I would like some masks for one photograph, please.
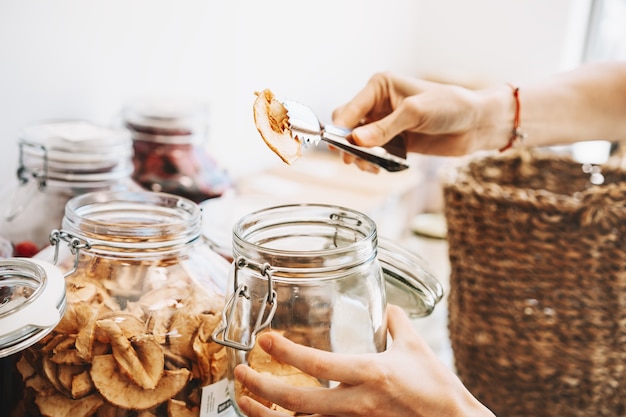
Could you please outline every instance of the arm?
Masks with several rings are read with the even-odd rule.
[[[245,365],[239,365],[235,370],[235,378],[253,393],[285,408],[313,415],[363,417],[413,416],[420,417],[494,417],[492,413],[471,395],[452,371],[443,365],[425,343],[415,332],[405,312],[400,307],[388,306],[389,330],[394,342],[385,352],[375,354],[347,355],[319,350],[296,344],[277,334],[270,332],[260,336],[258,342],[264,350],[282,362],[290,364],[315,377],[340,382],[336,388],[300,388],[290,386],[258,373]],[[269,409],[248,397],[241,397],[238,402],[241,409],[250,417],[276,417],[286,415]]]
[[[382,72],[372,77],[364,89],[357,94],[354,99],[333,112],[334,123],[354,128],[353,139],[358,145],[369,146],[381,145],[403,131],[407,139],[409,151],[435,155],[454,156],[468,154],[475,151],[499,149],[506,145],[512,133],[516,104],[510,87],[505,85],[483,90],[469,90],[458,86],[441,84]],[[531,146],[542,146],[571,143],[578,141],[599,139],[614,140],[626,139],[626,62],[604,62],[585,65],[575,70],[554,75],[539,82],[520,84],[521,130],[527,134],[526,145]],[[348,163],[354,159],[343,157]]]
[[[568,143],[585,140],[626,140],[626,62],[603,63],[589,64],[573,71],[555,75],[543,81],[521,86],[522,116],[522,128],[528,133],[528,145],[537,146]]]

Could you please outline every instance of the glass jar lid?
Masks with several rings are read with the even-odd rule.
[[[38,259],[12,258],[0,259],[0,357],[6,357],[27,348],[43,338],[58,324],[66,310],[66,293],[64,276],[57,267],[49,263]]]
[[[208,115],[207,105],[194,99],[182,97],[143,97],[129,102],[123,111],[124,124],[133,132],[134,139],[165,143],[199,143],[204,140],[207,133]]]
[[[33,177],[70,182],[88,182],[114,180],[127,177],[132,173],[133,167],[132,156],[133,152],[132,139],[128,131],[100,126],[90,122],[81,120],[62,120],[46,122],[25,127],[19,136],[20,156],[20,179],[27,179],[29,172]]]

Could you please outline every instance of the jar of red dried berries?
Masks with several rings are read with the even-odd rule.
[[[13,243],[13,256],[32,256],[48,244],[50,231],[60,227],[66,202],[73,197],[87,192],[105,190],[138,190],[142,189],[132,180],[132,140],[126,129],[115,129],[80,120],[64,120],[38,123],[26,127],[20,132],[18,141],[19,157],[16,181],[7,186],[0,201],[0,228],[3,236]]]
[[[190,99],[180,98],[142,98],[129,103],[123,111],[124,123],[132,134],[134,145],[134,180],[148,190],[179,195],[199,203],[199,202],[220,196],[233,185],[227,172],[218,165],[217,161],[208,154],[206,149],[208,134],[208,113],[205,104]]]
[[[75,197],[68,202],[62,228],[51,232],[52,246],[37,255],[57,265],[66,274],[67,310],[62,319],[50,334],[24,353],[22,366],[18,368],[27,388],[20,397],[25,405],[46,416],[69,415],[76,417],[108,415],[125,416],[148,415],[158,417],[180,416],[225,417],[234,412],[227,394],[227,362],[225,348],[211,341],[211,335],[220,320],[229,265],[224,258],[211,250],[202,237],[201,210],[197,204],[185,198],[170,194],[141,191],[137,192],[94,192]]]

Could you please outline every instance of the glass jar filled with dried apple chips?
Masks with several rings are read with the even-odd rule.
[[[26,126],[18,135],[19,157],[16,182],[6,185],[0,200],[0,230],[2,235],[13,243],[13,256],[32,256],[49,243],[49,232],[60,227],[66,202],[75,196],[94,191],[117,190],[142,190],[131,178],[132,170],[132,140],[127,130],[104,127],[85,120],[60,120],[43,122]]]
[[[138,192],[94,192],[73,198],[68,202],[61,229],[52,231],[50,238],[53,245],[36,256],[48,259],[66,273],[67,310],[60,322],[49,335],[23,353],[19,370],[25,387],[22,398],[27,415],[62,416],[226,416],[231,408],[227,393],[225,349],[210,338],[220,320],[229,265],[227,261],[208,247],[202,237],[201,211],[196,203],[176,195],[142,191]]]
[[[186,97],[144,97],[128,103],[123,111],[123,122],[132,134],[134,146],[134,180],[147,190],[170,193],[182,196],[198,203],[221,195],[233,186],[230,176],[206,150],[208,138],[208,115],[207,106],[203,103]]]

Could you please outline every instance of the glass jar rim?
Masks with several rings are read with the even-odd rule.
[[[351,268],[369,261],[376,256],[377,234],[376,224],[370,217],[353,209],[327,204],[304,203],[306,204],[288,204],[270,207],[254,211],[240,218],[233,226],[233,255],[237,257],[244,254],[256,254],[260,258],[273,260],[272,269],[278,271],[290,271],[307,269],[313,269],[318,273],[328,273],[337,269],[337,263],[320,267],[310,268],[307,262],[316,263],[315,259],[336,257],[341,260],[343,268]],[[330,236],[330,231],[335,230],[335,237],[343,237],[338,241],[334,241],[335,246],[303,249],[272,247],[269,243],[278,237],[271,233],[300,226],[306,229],[321,228],[321,233],[327,233],[326,237]],[[304,263],[301,268],[288,265],[281,265],[280,259],[289,259],[295,257]],[[299,234],[304,238],[314,240],[320,229],[316,232]],[[341,258],[342,254],[353,254],[350,258]],[[346,233],[352,236],[350,240],[344,238]]]
[[[65,232],[89,242],[90,251],[118,252],[126,250],[149,250],[158,251],[187,244],[200,238],[202,226],[200,206],[194,202],[173,194],[145,191],[94,191],[74,197],[66,203],[62,227]]]
[[[5,357],[18,352],[32,345],[51,332],[61,319],[66,310],[66,296],[65,281],[62,273],[57,267],[45,261],[33,258],[9,258],[0,260],[0,276],[3,288],[18,290],[18,297],[4,302],[0,311],[0,357]],[[29,287],[33,292],[25,295],[19,292]]]
[[[45,121],[24,127],[21,132],[18,141],[20,153],[20,175],[27,179],[27,172],[39,178],[49,178],[70,183],[85,181],[108,181],[130,176],[132,169],[133,148],[131,135],[127,130],[106,127],[84,120],[61,119]]]
[[[126,124],[133,127],[149,129],[151,133],[158,134],[159,131],[164,135],[174,135],[177,131],[182,136],[206,129],[208,114],[208,107],[206,103],[189,97],[173,96],[146,96],[129,101],[123,110],[123,117]]]

